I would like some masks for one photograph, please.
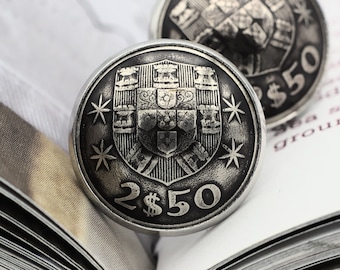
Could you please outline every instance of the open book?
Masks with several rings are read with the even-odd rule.
[[[340,263],[340,173],[339,169],[340,131],[340,29],[338,14],[339,0],[320,1],[329,28],[329,49],[327,65],[318,90],[310,105],[297,119],[268,131],[266,152],[260,176],[246,199],[234,213],[216,226],[194,234],[178,237],[156,237],[138,234],[113,222],[94,207],[77,185],[67,151],[67,144],[71,111],[80,89],[92,72],[107,59],[126,47],[148,39],[149,23],[156,0],[126,0],[119,3],[107,0],[76,0],[16,2],[0,0],[2,8],[0,15],[0,149],[0,268],[11,269],[246,269],[336,269]]]

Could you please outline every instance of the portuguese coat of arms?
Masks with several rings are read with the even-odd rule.
[[[115,80],[113,110],[113,136],[116,147],[122,157],[127,164],[140,174],[161,182],[168,184],[194,174],[207,164],[219,147],[222,130],[221,123],[220,94],[217,75],[212,67],[190,65],[167,60],[136,66],[123,67],[117,71]]]
[[[243,73],[249,76],[264,73],[279,67],[276,63],[283,63],[290,51],[295,40],[295,27],[296,23],[291,8],[286,0],[197,0],[193,1],[183,0],[179,0],[177,5],[171,10],[169,16],[171,20],[182,32],[188,39],[211,47],[225,55],[236,64]],[[265,57],[269,55],[272,57]]]

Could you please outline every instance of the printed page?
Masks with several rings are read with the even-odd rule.
[[[68,155],[58,146],[41,133],[20,118],[7,107],[0,103],[0,177],[10,186],[22,196],[23,195],[35,206],[48,216],[87,251],[98,264],[105,269],[154,269],[153,261],[148,255],[135,233],[111,221],[91,204],[78,184]],[[0,184],[0,195],[4,192]]]
[[[44,142],[51,138],[57,146],[50,142],[48,144],[63,157],[64,164],[54,160],[53,155],[38,152],[39,156],[29,155],[24,158],[20,155],[31,148],[23,142],[19,143],[10,137],[0,139],[1,154],[12,168],[8,169],[6,161],[0,164],[0,171],[7,181],[16,180],[15,186],[20,189],[26,178],[29,189],[22,189],[47,212],[63,225],[85,246],[90,249],[97,258],[101,258],[109,270],[116,267],[111,261],[121,264],[120,256],[129,269],[139,260],[139,268],[152,269],[150,259],[144,253],[135,233],[110,222],[91,206],[84,195],[74,184],[74,176],[68,156],[68,141],[71,113],[76,99],[85,83],[94,71],[110,57],[139,42],[147,41],[149,37],[149,22],[156,0],[128,0],[122,1],[100,0],[76,0],[44,1],[34,0],[26,2],[0,0],[0,33],[1,37],[0,50],[0,108],[4,104],[26,121],[40,131],[38,138],[27,138],[39,141],[40,137],[44,137]],[[65,183],[60,186],[61,177],[57,170],[62,168],[66,172]],[[151,247],[152,237],[142,237],[145,247]],[[41,184],[42,172],[51,180]],[[39,165],[40,171],[30,165],[35,162]],[[113,249],[117,251],[117,257],[112,256]],[[82,215],[79,222],[76,214]],[[86,231],[80,228],[85,223]],[[19,166],[18,158],[23,164]],[[21,129],[14,124],[14,128]],[[53,173],[55,177],[48,177]],[[76,201],[78,205],[71,205]],[[65,216],[65,207],[68,211]],[[64,201],[66,195],[68,201]]]
[[[340,2],[336,0],[319,1],[327,20],[329,32],[329,58],[322,81],[313,101],[305,112],[295,120],[268,132],[268,140],[262,170],[258,179],[249,195],[239,208],[229,217],[224,221],[216,226],[205,231],[190,235],[172,238],[163,237],[159,240],[157,248],[158,256],[158,269],[162,270],[173,269],[207,269],[224,260],[233,257],[243,251],[278,234],[310,221],[340,210],[340,172],[339,168],[340,130],[340,26],[337,12],[340,7]]]

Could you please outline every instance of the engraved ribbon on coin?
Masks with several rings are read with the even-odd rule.
[[[130,49],[115,57],[102,67],[87,84],[76,108],[70,143],[70,151],[76,173],[91,197],[107,215],[132,229],[169,235],[183,234],[206,228],[226,217],[236,208],[248,192],[257,174],[265,141],[265,122],[263,112],[259,101],[247,80],[231,63],[212,50],[190,42],[167,40],[147,43]]]
[[[235,64],[245,75],[253,86],[261,101],[269,128],[293,118],[304,108],[314,92],[322,74],[326,57],[327,41],[325,21],[317,1],[313,0],[177,0],[166,0],[156,13],[153,28],[153,33],[156,38],[165,38],[186,39],[206,45],[221,53]]]

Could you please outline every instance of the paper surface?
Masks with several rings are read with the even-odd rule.
[[[221,261],[234,256],[244,250],[278,234],[324,215],[338,211],[340,207],[340,172],[339,167],[340,103],[340,28],[338,16],[336,11],[340,9],[340,2],[335,0],[329,1],[319,1],[328,24],[329,34],[329,57],[325,72],[317,94],[305,113],[296,120],[291,122],[284,128],[278,128],[274,131],[268,132],[266,151],[260,176],[249,195],[239,209],[223,222],[207,231],[176,238],[161,238],[157,246],[158,254],[158,269],[208,269]]]
[[[45,1],[33,0],[28,2],[0,0],[1,9],[0,16],[0,33],[2,42],[0,44],[0,76],[5,77],[0,83],[0,101],[11,108],[23,118],[55,141],[66,150],[68,146],[68,137],[70,117],[76,99],[82,87],[94,71],[110,57],[137,43],[147,41],[149,37],[149,24],[156,0],[128,0],[122,1],[98,0],[81,0]],[[26,81],[25,86],[18,83],[15,77],[19,77],[20,81]],[[10,80],[5,78],[11,76]]]
[[[90,254],[99,265],[105,269],[154,269],[153,260],[150,258],[134,232],[117,224],[110,220],[89,201],[84,192],[79,186],[70,161],[70,157],[64,151],[45,136],[15,114],[0,102],[0,178],[5,181],[21,195],[26,196],[34,206],[36,206],[66,232]],[[30,227],[35,224],[32,217]],[[0,195],[4,194],[0,185]],[[53,238],[53,234],[48,236]],[[12,216],[13,220],[17,218]]]
[[[69,129],[71,113],[77,97],[86,81],[97,68],[110,57],[135,44],[148,39],[149,23],[155,0],[123,1],[96,0],[46,1],[33,0],[28,2],[0,0],[0,33],[2,41],[0,45],[0,107],[3,108],[2,103],[55,142],[63,151],[49,142],[42,134],[38,133],[48,145],[53,145],[50,153],[41,151],[40,138],[29,138],[33,135],[26,132],[27,140],[33,139],[39,147],[31,151],[36,153],[28,158],[22,154],[31,147],[23,140],[17,140],[12,136],[0,138],[2,158],[7,162],[0,163],[0,171],[8,182],[17,181],[14,185],[24,193],[28,192],[32,199],[62,225],[98,259],[99,263],[110,269],[120,266],[124,269],[137,267],[148,269],[152,268],[151,262],[142,248],[135,233],[119,226],[114,226],[103,217],[97,219],[99,214],[86,199],[84,194],[75,186],[71,165],[67,155]],[[66,164],[60,164],[60,156],[66,157]],[[29,183],[29,189],[20,189],[24,183]],[[18,123],[10,123],[16,128],[22,132]],[[150,239],[146,238],[144,242],[148,245]],[[46,177],[49,181],[39,182]],[[66,200],[69,194],[73,199]],[[87,210],[84,215],[84,204]],[[36,161],[35,167],[30,166]],[[19,163],[20,171],[16,170]],[[4,132],[11,131],[4,128]],[[60,167],[63,171],[59,175]],[[50,173],[57,178],[50,177]],[[85,223],[86,230],[82,230]],[[3,115],[6,120],[8,115]]]

